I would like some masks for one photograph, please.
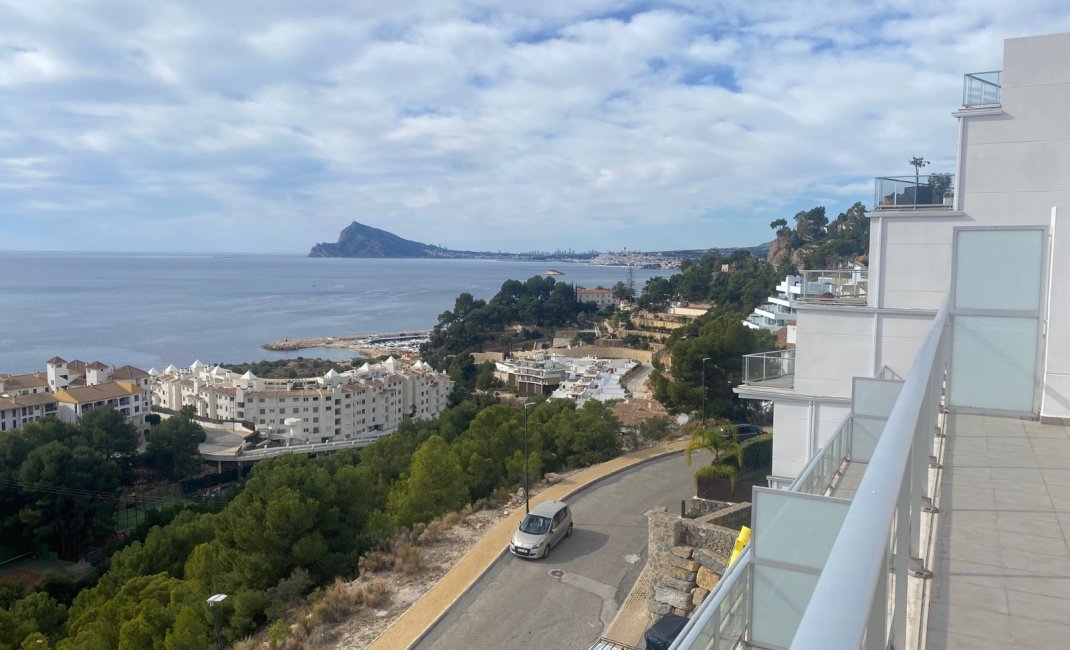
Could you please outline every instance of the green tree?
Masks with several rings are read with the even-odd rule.
[[[688,464],[692,464],[692,456],[697,451],[705,451],[710,453],[713,457],[709,466],[721,468],[724,473],[730,476],[733,483],[737,473],[736,468],[743,465],[743,449],[736,437],[737,433],[734,427],[727,423],[722,422],[716,426],[709,427],[699,426],[692,430],[691,435],[685,450],[685,457]],[[730,458],[735,460],[735,466],[723,464]]]
[[[202,463],[198,448],[199,444],[206,440],[206,435],[201,425],[195,422],[184,412],[166,420],[151,428],[146,436],[147,444],[145,455],[147,463],[169,478],[175,480],[195,475],[200,469]]]
[[[917,192],[917,188],[920,187],[920,169],[930,164],[930,162],[921,157],[914,156],[908,163],[915,168],[915,192]]]
[[[136,452],[139,441],[137,430],[120,412],[110,407],[94,408],[83,415],[77,424],[77,428],[90,447],[100,453],[106,458],[111,458],[115,455],[128,456],[132,455]]]
[[[468,498],[463,471],[444,440],[436,435],[428,439],[414,454],[410,474],[407,479],[398,483],[390,496],[390,505],[400,525],[407,526],[432,519],[440,514],[460,508]]]
[[[35,541],[57,546],[60,556],[71,558],[103,531],[110,522],[116,506],[119,484],[118,472],[115,465],[84,445],[72,448],[60,442],[52,442],[31,451],[18,472],[19,483],[32,495],[19,513],[19,519],[25,527],[25,533]]]
[[[632,301],[635,297],[635,291],[634,287],[630,286],[623,281],[618,281],[612,289],[613,296],[619,300],[625,300]]]

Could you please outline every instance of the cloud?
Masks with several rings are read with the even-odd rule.
[[[952,168],[956,126],[949,116],[960,96],[962,72],[1001,67],[1002,38],[1070,29],[1070,17],[1053,1],[1033,0],[1015,4],[954,0],[941,4],[836,0],[816,11],[812,5],[745,1],[626,4],[594,0],[524,6],[497,0],[415,2],[402,5],[326,2],[141,3],[128,0],[88,3],[0,1],[0,222],[18,221],[18,244],[60,249],[303,251],[357,219],[413,239],[464,249],[535,248],[674,248],[758,243],[769,238],[768,221],[822,203],[834,213],[857,200],[871,202],[872,176],[909,172],[908,158],[923,154],[939,169]]]

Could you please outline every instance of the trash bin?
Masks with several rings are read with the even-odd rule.
[[[646,631],[644,638],[647,650],[668,650],[669,647],[686,624],[689,619],[673,614],[666,614],[656,623]]]

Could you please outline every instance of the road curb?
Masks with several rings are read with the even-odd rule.
[[[511,531],[522,517],[522,512],[518,509],[490,529],[453,567],[368,646],[368,650],[407,650],[422,640],[456,603],[470,591],[474,585],[507,551],[507,542],[495,544],[499,550],[489,555],[483,563],[472,568],[468,578],[437,611],[422,613],[417,609],[455,570],[459,574],[471,569],[463,566],[467,558],[481,552],[480,544],[489,544],[500,528],[505,532]],[[592,476],[580,483],[570,485],[568,480],[549,487],[532,500],[533,505],[546,500],[566,499],[597,483],[648,462],[682,452],[688,441],[681,440],[657,447],[652,447],[610,460],[593,467],[581,470],[579,474],[592,470]],[[599,468],[614,464],[619,466],[606,469],[605,473],[593,474]],[[557,487],[566,488],[560,493],[554,493]],[[416,620],[423,613],[425,621]],[[405,618],[415,611],[410,621]]]

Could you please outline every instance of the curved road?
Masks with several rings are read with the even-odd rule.
[[[653,507],[664,506],[678,513],[681,500],[694,495],[693,470],[706,460],[699,456],[690,468],[679,453],[644,464],[586,488],[567,500],[573,509],[574,534],[560,543],[546,560],[524,560],[507,553],[495,563],[414,648],[446,650],[534,648],[587,649],[607,629],[646,561],[647,523],[644,513]],[[554,569],[565,572],[558,578],[549,574]]]

